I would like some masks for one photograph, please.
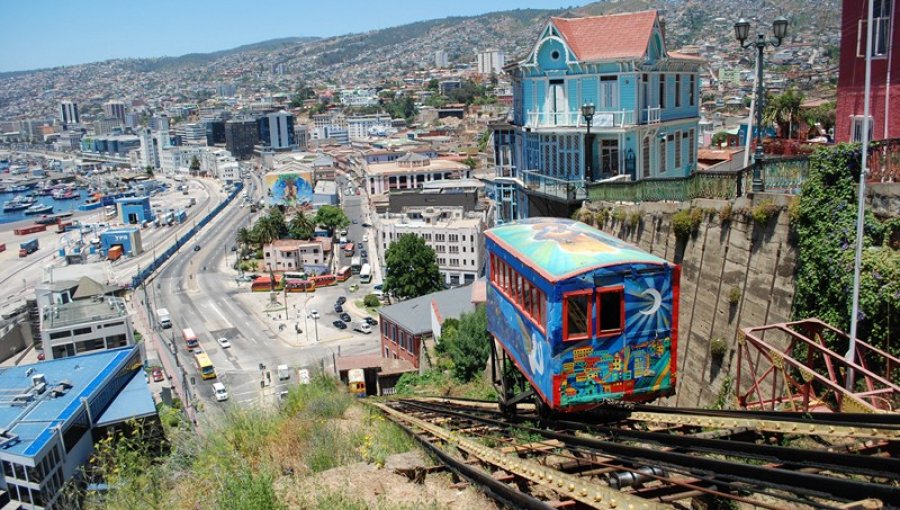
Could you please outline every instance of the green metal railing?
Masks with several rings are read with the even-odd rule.
[[[734,171],[698,171],[686,177],[678,178],[650,178],[632,182],[590,183],[587,196],[593,201],[628,202],[663,201],[689,201],[697,198],[720,199],[733,199],[744,195],[751,190],[753,165]],[[808,174],[809,161],[806,156],[790,158],[765,159],[760,162],[765,189],[778,193],[795,194],[799,193],[800,186]]]

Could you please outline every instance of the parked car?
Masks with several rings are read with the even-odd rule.
[[[200,251],[201,249],[201,248],[200,244],[196,244],[193,249],[195,251]]]
[[[352,221],[353,224],[358,224],[358,220],[355,219],[353,220]]]
[[[362,222],[362,227],[367,228],[369,228],[373,226],[369,223],[365,222],[363,224]]]
[[[378,325],[378,321],[375,319],[371,317],[365,317],[364,320],[366,323],[372,326]]]
[[[230,349],[231,345],[230,341],[226,338],[222,337],[217,339],[218,344],[224,349],[229,347]]]
[[[152,377],[153,381],[158,382],[160,382],[164,380],[164,375],[162,369],[159,367],[154,367],[151,372]]]
[[[364,244],[362,242],[358,242],[357,245],[357,249],[360,250],[364,250]]]
[[[37,358],[40,362],[41,361],[45,360],[45,355],[43,351],[40,351],[38,354]]]
[[[347,324],[342,321],[338,320],[332,322],[333,326],[340,330],[347,329]]]
[[[228,399],[228,395],[226,387],[221,382],[217,382],[212,385],[213,390],[216,400],[220,402]]]
[[[240,283],[241,282],[249,282],[253,280],[254,279],[247,275],[241,275],[243,276],[239,276],[235,277],[235,280]]]
[[[352,319],[350,315],[348,313],[344,312],[345,313],[341,313],[340,316],[341,320],[348,323],[352,321]]]
[[[336,304],[335,303],[334,308],[335,313],[339,313],[337,314],[343,313],[343,309],[341,305]]]
[[[318,310],[312,309],[309,315],[310,318],[317,319],[320,317]]]
[[[336,302],[337,305],[342,305],[346,303],[346,297],[342,296],[338,298]]]
[[[361,249],[361,257],[364,258],[368,258],[368,254],[367,250],[363,249],[362,251]]]

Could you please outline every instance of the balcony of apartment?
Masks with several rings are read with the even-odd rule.
[[[586,123],[580,109],[567,111],[529,110],[526,115],[526,123],[525,127],[537,129],[546,128],[572,128],[577,129],[586,127]],[[592,129],[599,130],[606,128],[619,128],[636,124],[633,110],[608,110],[595,112],[592,122]]]

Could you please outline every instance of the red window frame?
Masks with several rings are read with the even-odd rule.
[[[594,289],[586,289],[588,290],[574,291],[563,294],[562,298],[563,304],[563,342],[572,341],[583,340],[591,338],[593,334],[594,319],[592,321],[592,315],[594,300],[590,299]],[[576,296],[587,296],[586,302],[587,306],[586,321],[586,334],[581,334],[577,336],[569,336],[569,321],[568,310],[570,298]]]
[[[624,331],[625,319],[624,286],[618,285],[619,286],[604,287],[596,289],[597,293],[595,300],[595,304],[597,312],[596,317],[595,331],[597,332],[597,337],[605,337],[619,335]],[[619,328],[612,330],[602,330],[600,322],[602,313],[601,304],[601,295],[611,293],[618,293],[620,296],[620,313]]]

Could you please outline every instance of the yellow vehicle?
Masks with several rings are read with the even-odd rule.
[[[364,369],[351,369],[348,373],[348,379],[349,383],[348,386],[350,393],[358,398],[362,398],[366,397],[366,387]]]
[[[208,355],[204,351],[199,353],[195,354],[195,360],[198,371],[203,379],[215,379],[217,376],[213,365]]]

